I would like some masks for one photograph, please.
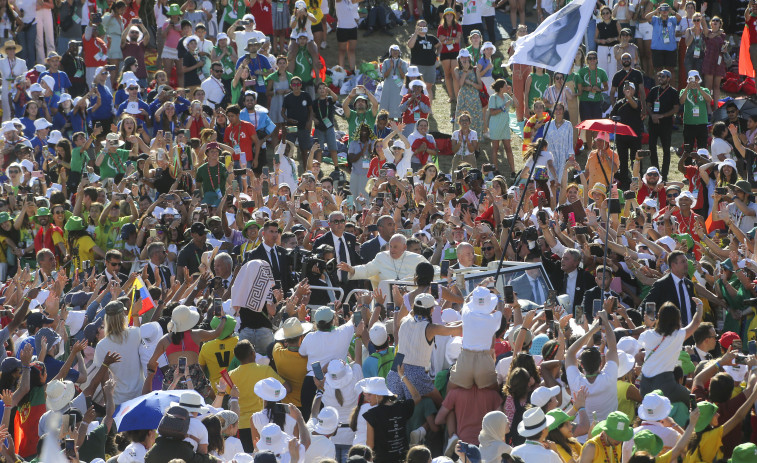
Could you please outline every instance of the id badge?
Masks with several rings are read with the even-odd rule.
[[[667,29],[665,29],[663,33],[663,42],[666,43],[666,44],[670,42],[669,34],[667,31]]]
[[[258,76],[257,79],[257,85],[260,86],[264,86],[265,84],[264,78],[262,76]]]
[[[364,160],[363,159],[362,164],[363,169],[369,169],[370,165],[370,161],[366,160]],[[756,174],[757,176],[757,173]]]
[[[74,23],[79,23],[81,19],[77,14],[74,14],[72,17]]]
[[[591,101],[592,100],[595,98],[595,94],[594,92],[590,92],[588,95],[588,97]]]
[[[80,78],[84,76],[84,71],[82,70],[77,70],[74,76],[76,78]]]
[[[231,69],[224,67],[224,74],[229,75],[230,73],[231,75],[233,71]]]
[[[414,121],[417,123],[421,118],[420,112],[414,112],[413,117],[414,117]]]
[[[701,51],[699,47],[695,47],[693,53],[693,57],[695,58],[699,58],[701,54]]]
[[[284,10],[284,4],[279,2],[277,2],[276,5],[276,12],[279,13],[283,12]]]
[[[454,49],[454,44],[447,44],[446,47],[448,51],[450,51]]]
[[[659,101],[655,101],[653,107],[653,112],[658,113],[660,112],[660,103]]]
[[[219,199],[222,198],[223,195],[220,189],[221,188],[219,188],[215,190],[215,192],[217,196]]]
[[[327,118],[323,120],[323,123],[326,128],[327,129],[331,128],[333,124],[332,124],[331,120]]]
[[[700,111],[698,106],[694,106],[692,109],[693,118],[694,117],[699,117]]]
[[[241,152],[241,147],[239,145],[235,145],[233,149],[234,149],[234,153],[237,155],[240,155],[242,151]]]
[[[698,199],[699,190],[698,189],[694,189],[692,192],[693,195],[695,199],[694,203],[695,201],[695,204]]]
[[[238,15],[237,17],[236,11],[232,8],[229,12],[228,14],[229,18],[236,19],[237,19]]]

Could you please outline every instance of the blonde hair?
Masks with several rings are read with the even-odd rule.
[[[123,342],[124,335],[127,327],[127,322],[125,313],[121,312],[116,314],[107,314],[106,312],[104,326],[105,332],[105,336],[110,338],[119,344]]]

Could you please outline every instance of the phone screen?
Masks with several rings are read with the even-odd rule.
[[[73,439],[66,439],[65,442],[65,452],[67,456],[74,458],[76,457],[75,440]]]
[[[450,263],[449,260],[443,260],[441,263],[440,270],[440,274],[443,278],[448,276],[449,268]]]
[[[504,287],[504,291],[505,303],[509,304],[513,304],[515,302],[514,297],[514,293],[513,286],[511,285],[507,285]]]
[[[403,363],[404,359],[404,354],[398,353],[396,353],[391,367],[391,371],[397,372],[399,367]]]
[[[654,302],[647,302],[645,306],[645,313],[650,319],[654,321],[656,317],[656,303]]]
[[[757,355],[757,341],[754,340],[750,340],[748,343],[748,350],[750,355]]]
[[[186,357],[180,357],[178,362],[179,372],[179,373],[183,375],[186,371],[187,359]]]
[[[313,373],[314,377],[320,381],[324,380],[324,375],[320,362],[313,362],[311,366],[312,366]]]
[[[220,298],[214,298],[213,306],[214,310],[214,315],[217,317],[221,317],[223,313],[223,300]]]
[[[550,309],[546,309],[545,311],[546,321],[548,322],[552,322],[554,319],[554,314],[552,310]]]
[[[392,312],[392,314],[395,310],[395,304],[392,302],[387,302],[386,301],[385,306],[387,312]]]
[[[581,324],[584,322],[584,310],[583,306],[579,305],[576,305],[574,309],[574,315],[576,322],[576,323]]]
[[[265,176],[269,176],[269,167],[267,166],[263,166],[262,171],[262,175]]]
[[[595,299],[593,302],[593,314],[596,318],[596,316],[602,309],[602,301],[599,299]]]
[[[359,325],[362,320],[362,312],[358,310],[354,312],[352,317],[353,323],[354,326]]]
[[[436,299],[438,299],[440,298],[439,291],[439,284],[437,283],[432,283],[431,286],[431,292],[432,296]]]

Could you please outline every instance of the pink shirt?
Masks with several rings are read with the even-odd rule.
[[[169,28],[168,34],[166,36],[164,46],[172,48],[177,48],[178,43],[181,38],[181,31],[173,26],[169,20],[163,27],[164,29]]]

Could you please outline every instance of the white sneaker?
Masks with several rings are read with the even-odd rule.
[[[424,440],[427,433],[425,427],[421,426],[410,433],[410,445],[417,445],[423,443]]]
[[[325,41],[323,41],[320,46],[321,49],[327,49],[328,47],[328,43]]]
[[[449,438],[445,451],[445,455],[451,458],[454,454],[456,445],[459,440],[459,438],[456,434],[452,434]]]

